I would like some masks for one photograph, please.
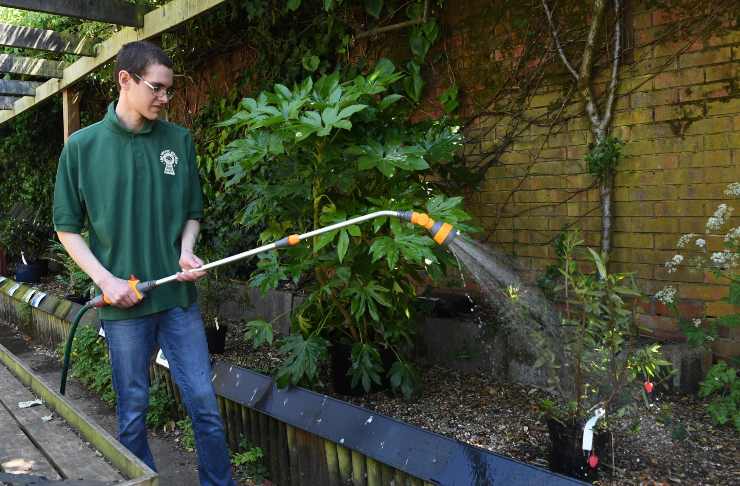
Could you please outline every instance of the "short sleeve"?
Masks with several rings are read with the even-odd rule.
[[[188,134],[189,155],[188,160],[190,168],[190,178],[188,190],[189,195],[188,200],[187,219],[200,220],[203,216],[203,199],[199,173],[196,156],[195,147],[191,136]]]
[[[56,231],[78,233],[82,231],[84,220],[84,204],[78,187],[79,165],[73,146],[68,142],[64,147],[60,156],[54,189],[53,218],[54,227]]]

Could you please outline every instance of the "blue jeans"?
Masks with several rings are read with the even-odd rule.
[[[157,343],[162,349],[169,364],[172,376],[178,387],[192,422],[199,464],[199,475],[201,486],[235,486],[231,473],[231,466],[222,423],[211,379],[212,375],[204,329],[198,306],[194,304],[188,309],[178,307],[140,318],[127,320],[103,321],[111,361],[113,386],[116,391],[119,441],[155,471],[154,460],[148,444],[145,420],[149,398],[149,364]]]

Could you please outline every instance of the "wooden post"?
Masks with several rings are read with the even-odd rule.
[[[65,144],[71,134],[80,128],[80,93],[72,88],[67,88],[63,90],[63,112],[64,138]]]

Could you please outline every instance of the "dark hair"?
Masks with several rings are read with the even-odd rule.
[[[162,49],[156,45],[146,41],[136,41],[125,44],[118,53],[116,62],[115,73],[115,81],[118,85],[118,77],[121,70],[125,70],[131,74],[143,75],[150,65],[160,64],[171,69],[173,65],[172,61]]]

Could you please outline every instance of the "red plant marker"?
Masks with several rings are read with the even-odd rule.
[[[652,393],[654,386],[653,382],[647,381],[644,384],[644,388],[645,390],[648,394]]]
[[[592,451],[588,459],[588,464],[590,468],[594,469],[598,466],[599,460],[597,455]]]

